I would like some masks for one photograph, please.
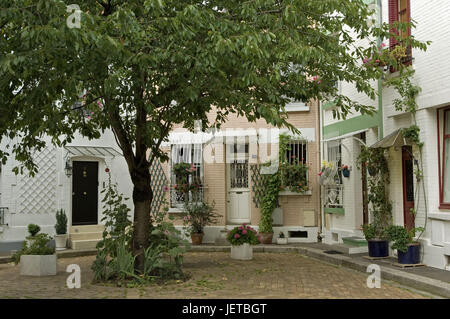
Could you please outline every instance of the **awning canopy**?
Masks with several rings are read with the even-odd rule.
[[[370,146],[370,148],[383,148],[400,147],[406,145],[411,145],[410,141],[402,136],[402,129],[397,129],[397,130],[386,136],[384,138]]]
[[[122,154],[113,148],[112,147],[90,146],[66,146],[64,147],[71,156],[84,156],[107,157],[111,157],[122,156]]]

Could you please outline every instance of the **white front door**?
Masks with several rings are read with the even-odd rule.
[[[240,159],[233,160],[227,164],[227,187],[228,191],[227,198],[227,222],[230,224],[250,223],[250,199],[249,176],[249,165],[248,156],[243,155]],[[248,146],[244,149],[248,150]]]

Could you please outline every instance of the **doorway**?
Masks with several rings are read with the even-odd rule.
[[[412,146],[402,146],[402,162],[403,196],[403,206],[404,226],[409,230],[415,227],[415,216],[412,211],[414,208],[414,169],[413,167],[414,161],[412,153]]]
[[[232,144],[228,145],[227,154],[228,159],[227,162],[227,219],[228,223],[233,224],[250,223],[250,198],[249,175],[249,160],[248,156],[249,144]]]
[[[98,225],[98,162],[74,161],[73,164],[72,187],[72,225]]]

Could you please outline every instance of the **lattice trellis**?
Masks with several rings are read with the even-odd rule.
[[[39,168],[38,173],[32,178],[25,175],[20,178],[18,186],[19,194],[18,193],[19,203],[19,213],[35,214],[50,213],[54,212],[56,209],[56,195],[57,183],[56,160],[55,148],[48,147],[32,155]]]
[[[265,184],[264,182],[267,175],[261,174],[260,170],[261,166],[260,164],[251,164],[250,167],[251,174],[252,188],[253,197],[252,199],[255,204],[256,208],[257,206],[258,208],[261,203],[263,194],[265,193]]]
[[[151,211],[153,215],[156,215],[159,211],[163,202],[167,189],[164,188],[168,186],[168,180],[164,172],[163,168],[159,159],[154,159],[152,164],[150,168],[151,180],[151,184],[153,192],[153,196],[152,205]]]

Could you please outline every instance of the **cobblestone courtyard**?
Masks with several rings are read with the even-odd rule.
[[[422,295],[397,286],[393,282],[382,281],[380,289],[368,289],[366,283],[367,275],[355,271],[337,267],[293,253],[255,253],[253,261],[236,261],[231,259],[228,253],[196,253],[192,252],[185,255],[184,270],[192,275],[187,282],[172,282],[162,286],[155,285],[147,287],[129,288],[95,285],[91,284],[93,274],[90,269],[94,256],[58,259],[58,275],[51,277],[24,277],[19,275],[19,266],[8,264],[0,264],[0,298],[165,298],[278,298],[425,298]],[[69,264],[80,264],[82,285],[80,289],[68,289],[65,284],[69,274],[64,271]]]

